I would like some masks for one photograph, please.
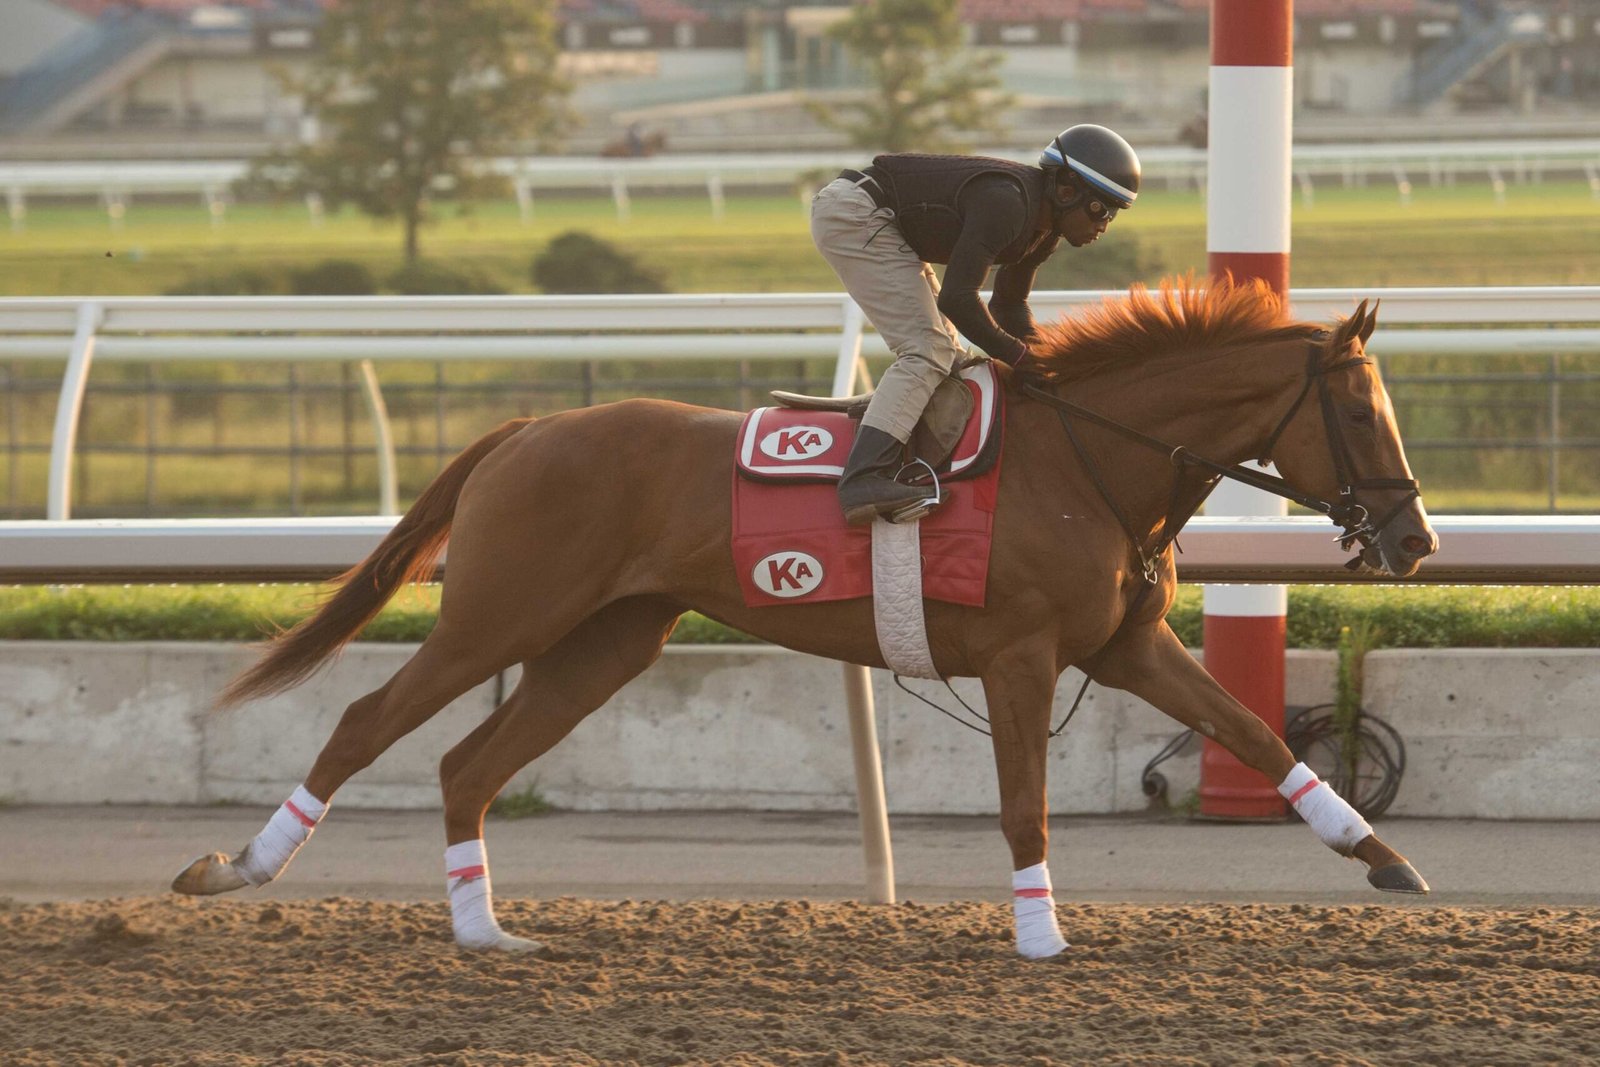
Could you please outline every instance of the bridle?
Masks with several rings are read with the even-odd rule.
[[[1328,501],[1296,489],[1281,478],[1241,465],[1222,464],[1193,453],[1185,445],[1174,446],[1030,384],[1023,384],[1022,393],[1055,409],[1079,459],[1120,524],[1140,562],[1144,582],[1123,615],[1118,630],[1137,614],[1140,606],[1160,581],[1159,563],[1185,524],[1223,477],[1262,489],[1324,514],[1343,529],[1336,539],[1345,550],[1355,541],[1367,548],[1411,500],[1421,495],[1417,479],[1353,478],[1354,464],[1337,415],[1327,375],[1374,361],[1361,355],[1322,367],[1318,361],[1329,331],[1320,330],[1311,336],[1304,385],[1262,448],[1260,464],[1269,462],[1273,449],[1315,385],[1322,408],[1328,443],[1340,489],[1337,501]],[[1168,455],[1176,470],[1167,509],[1153,546],[1147,549],[1114,497],[1073,426],[1073,415],[1107,428],[1137,443]],[[1357,491],[1367,489],[1409,490],[1405,497],[1378,522],[1371,522],[1368,510],[1354,499]],[[991,734],[905,686],[897,673],[893,678],[903,691],[978,733]],[[1047,734],[1051,739],[1063,732],[1079,708],[1093,675],[1086,672],[1076,698],[1063,720]],[[1187,467],[1209,472],[1199,488],[1184,493]],[[952,687],[951,694],[972,717],[988,725],[989,719],[971,708]],[[1345,565],[1353,571],[1362,565],[1359,554]]]
[[[1319,361],[1327,331],[1320,331],[1310,339],[1304,384],[1298,396],[1273,430],[1261,452],[1260,464],[1269,463],[1273,449],[1315,385],[1320,402],[1328,445],[1340,491],[1333,502],[1298,490],[1281,478],[1240,464],[1223,464],[1198,455],[1182,444],[1175,446],[1028,383],[1022,386],[1023,393],[1055,409],[1081,462],[1122,527],[1140,561],[1145,581],[1152,586],[1160,579],[1157,564],[1182,527],[1222,477],[1261,489],[1328,516],[1342,531],[1335,540],[1346,550],[1356,542],[1367,548],[1413,499],[1421,495],[1417,479],[1379,478],[1354,479],[1354,462],[1337,415],[1327,375],[1373,362],[1368,356],[1357,356],[1324,366]],[[1105,483],[1098,468],[1080,442],[1071,417],[1075,416],[1100,425],[1138,444],[1167,454],[1176,470],[1168,508],[1153,546],[1147,549]],[[1368,509],[1355,500],[1358,490],[1408,490],[1406,494],[1380,521],[1372,522]],[[1182,491],[1189,467],[1209,472],[1201,491],[1187,495]],[[1362,564],[1359,555],[1345,565],[1354,571]]]

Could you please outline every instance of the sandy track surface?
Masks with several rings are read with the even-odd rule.
[[[1381,906],[1064,904],[1058,911],[1073,948],[1051,961],[1029,964],[1011,953],[1009,906],[993,903],[874,905],[806,902],[501,901],[505,928],[545,943],[533,958],[460,954],[449,940],[447,906],[346,899],[257,903],[165,897],[0,907],[0,1061],[8,1065],[499,1064],[1143,1064],[1564,1063],[1600,1061],[1600,909],[1504,910]]]

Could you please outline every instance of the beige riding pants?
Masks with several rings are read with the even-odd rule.
[[[842,177],[821,188],[812,201],[811,226],[814,243],[896,357],[880,380],[862,423],[907,442],[934,390],[965,353],[958,331],[937,309],[939,282],[931,266],[909,249],[895,223],[892,209],[877,207],[868,192]]]

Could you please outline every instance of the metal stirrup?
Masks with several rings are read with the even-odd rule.
[[[894,481],[899,482],[906,471],[916,467],[922,467],[926,471],[932,483],[932,494],[900,508],[885,516],[888,522],[900,523],[919,520],[943,503],[942,488],[937,473],[931,465],[921,458],[915,458],[909,463],[901,467],[894,477]]]

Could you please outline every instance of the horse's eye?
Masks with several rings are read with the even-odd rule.
[[[1373,421],[1373,414],[1368,408],[1354,408],[1349,413],[1349,417],[1352,422],[1359,425],[1370,425]]]

